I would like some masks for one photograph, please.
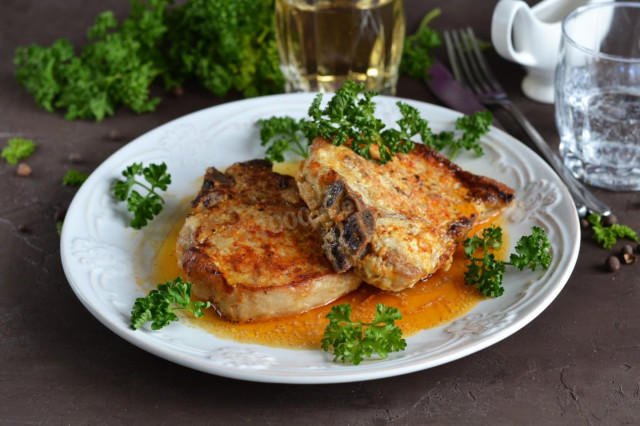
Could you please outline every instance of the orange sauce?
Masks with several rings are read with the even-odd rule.
[[[425,329],[431,328],[451,321],[467,312],[485,297],[474,288],[464,283],[465,259],[461,246],[455,253],[453,263],[448,271],[439,271],[426,280],[419,282],[412,288],[397,293],[387,292],[365,285],[328,305],[316,308],[310,311],[292,316],[265,321],[239,324],[228,321],[219,316],[214,309],[206,309],[204,318],[196,319],[193,323],[219,337],[244,342],[279,347],[302,349],[318,348],[327,322],[325,318],[331,307],[336,304],[350,303],[352,307],[352,319],[368,322],[373,319],[376,305],[380,303],[398,308],[404,317],[396,323],[406,337]],[[155,262],[155,268],[152,275],[154,282],[163,282],[184,274],[178,265],[175,250],[177,236],[184,222],[182,219],[174,227],[161,248]],[[503,247],[508,247],[505,234]],[[497,253],[497,257],[502,257],[505,253]]]

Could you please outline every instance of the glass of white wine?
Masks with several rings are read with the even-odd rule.
[[[287,92],[311,91],[334,92],[349,80],[364,83],[367,90],[375,90],[384,94],[395,94],[395,90],[405,33],[405,20],[402,0],[275,0],[276,34],[281,66],[287,82],[286,87]]]

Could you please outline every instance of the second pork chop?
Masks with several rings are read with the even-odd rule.
[[[336,146],[318,137],[312,144],[309,156],[300,167],[297,178],[301,196],[311,210],[312,223],[322,236],[324,252],[336,271],[343,272],[352,268],[365,282],[385,290],[398,291],[412,286],[419,280],[426,278],[441,268],[448,269],[455,249],[475,224],[486,220],[505,209],[515,197],[513,189],[494,180],[464,171],[436,152],[419,143],[409,154],[397,154],[393,160],[383,166],[359,156],[347,146]]]

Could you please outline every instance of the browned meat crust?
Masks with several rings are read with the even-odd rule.
[[[503,210],[513,201],[515,194],[511,188],[492,179],[466,172],[436,152],[421,144],[416,144],[416,149],[408,154],[400,154],[392,161],[383,166],[362,158],[347,147],[336,147],[320,138],[313,142],[309,158],[303,163],[297,177],[301,195],[311,210],[312,223],[322,236],[324,252],[336,271],[346,271],[353,268],[364,281],[386,290],[398,291],[412,286],[419,280],[426,278],[440,268],[448,268],[457,245],[465,238],[474,224],[484,221]]]
[[[176,250],[180,265],[193,285],[195,297],[205,300],[210,300],[222,315],[234,321],[250,321],[294,314],[325,304],[357,288],[361,280],[353,273],[337,274],[322,252],[321,243],[308,222],[308,209],[300,198],[294,178],[272,172],[270,163],[261,159],[232,165],[225,174],[214,168],[207,169],[201,190],[192,203],[193,209],[180,233]]]

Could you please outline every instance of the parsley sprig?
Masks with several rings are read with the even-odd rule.
[[[375,159],[378,164],[384,164],[391,160],[397,153],[409,153],[415,146],[411,139],[417,136],[428,146],[441,151],[449,149],[451,158],[461,149],[473,150],[480,156],[483,152],[479,140],[482,135],[487,132],[493,118],[490,112],[486,111],[459,118],[456,123],[456,128],[462,132],[457,139],[454,132],[433,133],[429,126],[428,121],[421,117],[417,108],[403,102],[396,102],[402,117],[396,121],[397,128],[387,128],[383,121],[374,116],[376,104],[372,99],[379,94],[374,91],[364,91],[366,86],[348,80],[322,108],[323,95],[319,94],[314,99],[308,111],[309,118],[297,120],[287,116],[281,117],[273,117],[259,120],[261,140],[261,145],[267,146],[266,158],[273,162],[283,161],[285,152],[290,151],[304,158],[308,156],[309,146],[315,137],[320,136],[338,146],[347,145],[355,152],[367,159]]]
[[[383,359],[387,358],[389,352],[404,350],[407,342],[402,338],[402,330],[394,323],[403,317],[398,309],[380,304],[376,305],[376,314],[374,320],[370,323],[351,321],[351,314],[352,310],[350,304],[334,305],[326,317],[329,321],[321,341],[322,350],[328,351],[332,349],[334,354],[334,362],[339,360],[357,365],[366,357],[371,357],[374,351]]]
[[[426,79],[430,77],[428,70],[433,64],[434,59],[430,51],[442,45],[442,40],[440,34],[435,30],[429,27],[430,23],[441,14],[441,10],[436,8],[424,16],[420,23],[418,28],[415,33],[406,37],[404,44],[402,59],[400,66],[400,73],[416,79]]]
[[[550,244],[543,229],[533,225],[531,235],[522,237],[517,243],[515,249],[516,253],[511,253],[508,262],[497,260],[491,250],[498,250],[502,244],[502,228],[494,226],[483,229],[482,236],[474,236],[464,241],[465,255],[470,262],[465,273],[465,282],[469,285],[476,285],[479,291],[487,297],[500,297],[504,291],[502,285],[503,275],[508,264],[520,270],[527,268],[535,271],[538,265],[545,269],[549,267],[552,258],[550,252]],[[476,252],[481,249],[481,256],[476,257]]]
[[[430,144],[433,148],[439,151],[449,149],[449,158],[453,159],[461,149],[473,151],[480,156],[484,154],[482,147],[478,142],[483,135],[487,133],[493,120],[493,115],[489,110],[484,110],[473,114],[469,116],[462,116],[456,120],[456,129],[462,132],[457,139],[455,132],[450,132],[444,131],[434,136],[433,140]]]
[[[626,238],[636,242],[638,242],[638,235],[631,227],[622,224],[614,223],[609,226],[605,226],[602,221],[602,217],[596,213],[592,213],[586,218],[592,227],[593,232],[593,238],[605,249],[609,250],[619,239]]]
[[[325,108],[321,108],[322,94],[317,95],[309,109],[310,120],[305,123],[304,132],[310,142],[319,135],[338,146],[347,144],[357,153],[367,159],[372,159],[371,149],[375,144],[378,148],[378,164],[386,164],[398,152],[407,153],[413,149],[414,145],[410,139],[416,135],[420,135],[425,141],[432,137],[427,121],[421,118],[417,110],[413,107],[401,102],[397,103],[403,117],[397,123],[401,130],[391,129],[385,129],[386,125],[379,119],[374,116],[375,104],[371,99],[379,94],[374,91],[363,92],[365,88],[364,84],[358,84],[352,81],[347,81],[334,95]]]
[[[147,322],[152,321],[151,328],[155,330],[161,329],[172,321],[177,321],[178,318],[175,312],[180,310],[190,312],[197,318],[201,317],[205,314],[201,310],[211,307],[210,302],[195,301],[191,302],[192,283],[183,281],[180,275],[171,281],[167,281],[163,284],[158,284],[157,290],[152,290],[143,298],[137,298],[134,304],[130,320],[132,329],[137,329]]]
[[[23,159],[28,157],[32,154],[35,149],[35,143],[31,140],[23,138],[17,137],[8,140],[6,147],[2,149],[0,156],[6,160],[9,164],[13,165],[17,164],[18,160]]]
[[[165,191],[171,182],[171,175],[167,173],[167,167],[164,162],[161,164],[151,164],[147,167],[143,167],[142,163],[135,163],[127,167],[122,173],[126,180],[118,180],[114,186],[114,192],[116,197],[121,201],[126,201],[128,205],[128,210],[135,213],[129,225],[135,229],[140,229],[148,224],[148,221],[152,219],[161,212],[163,208],[164,200],[155,190],[161,190]],[[132,189],[136,184],[147,191],[146,195],[142,196],[138,191]],[[138,176],[144,176],[145,183],[137,179]]]
[[[74,169],[69,169],[65,175],[62,180],[62,184],[65,186],[75,186],[79,187],[85,182],[89,175],[90,174],[80,172]]]
[[[261,144],[263,146],[269,145],[266,151],[266,159],[273,163],[284,161],[284,153],[290,151],[304,158],[308,158],[309,148],[309,144],[302,133],[305,121],[304,119],[297,120],[289,116],[279,117],[273,117],[259,120]]]

